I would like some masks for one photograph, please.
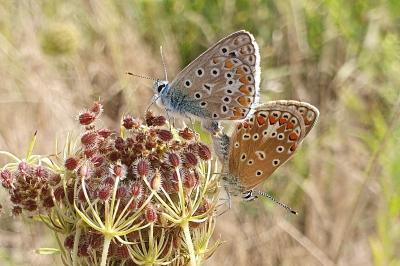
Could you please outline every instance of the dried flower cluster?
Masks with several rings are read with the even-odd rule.
[[[195,132],[188,128],[180,130],[169,127],[165,117],[146,113],[145,122],[127,115],[122,120],[120,133],[98,126],[103,106],[97,102],[90,108],[79,114],[78,119],[83,131],[80,137],[75,143],[68,137],[63,151],[52,157],[43,157],[32,154],[33,142],[26,158],[22,160],[7,152],[1,152],[10,156],[15,161],[4,166],[1,172],[1,182],[4,188],[8,190],[13,207],[12,213],[16,216],[27,212],[38,216],[57,236],[64,265],[197,265],[210,256],[219,244],[218,240],[213,246],[209,247],[209,242],[214,229],[215,219],[214,211],[217,199],[217,177],[212,175],[211,154],[209,148],[198,140]]]

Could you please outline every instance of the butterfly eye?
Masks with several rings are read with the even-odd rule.
[[[167,85],[164,84],[162,84],[158,86],[157,89],[158,93],[162,93],[161,92],[165,87]]]

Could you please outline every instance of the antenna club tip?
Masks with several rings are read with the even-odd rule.
[[[293,210],[290,211],[290,212],[295,215],[298,215],[298,212]]]

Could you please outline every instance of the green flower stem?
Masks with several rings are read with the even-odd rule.
[[[182,227],[184,233],[185,241],[187,245],[190,258],[190,264],[191,266],[195,266],[197,265],[195,252],[191,236],[190,232],[189,223],[187,222],[185,222],[181,224],[181,228]]]
[[[104,240],[102,253],[101,262],[100,266],[106,266],[108,254],[108,250],[112,239],[114,237],[111,235],[105,234],[104,236]]]
[[[78,262],[78,258],[77,253],[78,251],[79,241],[81,234],[81,230],[80,221],[78,221],[76,226],[76,230],[74,238],[74,242],[72,256],[73,266],[76,266]]]

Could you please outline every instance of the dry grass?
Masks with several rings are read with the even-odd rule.
[[[320,122],[294,158],[265,183],[264,188],[299,211],[299,217],[293,217],[268,202],[234,203],[234,209],[219,218],[216,235],[227,241],[209,261],[207,265],[400,265],[400,230],[399,226],[400,208],[399,129],[400,43],[398,20],[400,8],[396,1],[382,1],[378,4],[355,1],[353,5],[343,1],[290,0],[284,1],[200,1],[170,1],[17,1],[8,0],[0,2],[0,148],[23,156],[34,131],[38,129],[37,153],[46,154],[54,151],[55,137],[61,137],[74,127],[74,117],[81,108],[99,97],[106,103],[106,122],[113,127],[124,112],[141,115],[151,96],[150,82],[133,79],[124,74],[127,70],[156,77],[163,77],[158,45],[163,44],[170,75],[177,72],[179,66],[188,62],[213,42],[234,30],[245,28],[253,32],[261,48],[262,61],[262,99],[300,99],[316,105],[321,111]],[[33,248],[55,246],[50,237],[43,234],[44,227],[31,222],[27,224],[4,215],[0,219],[0,265],[53,265],[60,262],[55,257],[35,255]]]

